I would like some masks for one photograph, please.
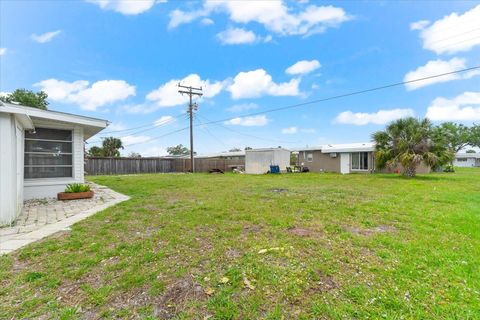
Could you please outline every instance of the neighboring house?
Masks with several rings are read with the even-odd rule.
[[[457,153],[454,160],[453,165],[459,167],[480,167],[480,154],[478,153]]]
[[[281,171],[286,171],[286,168],[290,166],[290,151],[286,149],[280,148],[264,148],[262,149],[253,149],[245,151],[245,172],[251,174],[262,174],[267,173],[270,169],[270,165],[278,165]]]
[[[39,198],[55,197],[57,193],[64,190],[68,183],[84,182],[84,141],[108,126],[108,121],[76,115],[27,107],[16,104],[0,103],[0,224],[10,224],[21,212],[24,200]]]
[[[360,173],[383,172],[394,172],[402,169],[401,167],[389,169],[377,170],[375,164],[375,159],[374,155],[375,147],[374,143],[370,142],[365,143],[343,144],[330,145],[332,144],[317,147],[298,149],[298,164],[302,166],[308,167],[311,172],[335,172],[345,174],[357,172]],[[426,173],[430,172],[430,168],[422,163],[417,169],[417,173]]]

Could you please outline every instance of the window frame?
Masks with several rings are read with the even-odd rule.
[[[313,162],[313,152],[306,152],[305,155],[305,160],[308,162]],[[312,157],[309,157],[310,156]]]
[[[369,152],[351,152],[351,154],[350,169],[353,171],[369,171],[369,155],[368,157]],[[363,169],[362,166],[362,159],[361,155],[364,154],[366,154],[367,158],[367,163],[366,169]],[[354,168],[353,164],[353,160],[354,156],[358,156],[358,168]]]
[[[36,130],[47,129],[45,130],[66,131],[70,131],[70,140],[50,139],[34,138],[28,137],[25,134],[24,141],[24,161],[23,165],[24,169],[24,180],[34,181],[43,180],[73,179],[75,174],[74,169],[74,129],[70,128],[52,127],[45,127],[36,127]],[[71,152],[58,152],[57,155],[62,155],[69,156],[71,160],[70,162],[71,164],[62,165],[58,164],[48,164],[44,165],[34,164],[26,164],[25,158],[27,154],[33,154],[48,155],[53,153],[51,152],[31,151],[27,151],[27,141],[34,141],[64,143],[70,144],[70,148]],[[71,168],[71,174],[66,176],[50,177],[28,177],[26,170],[28,168]]]

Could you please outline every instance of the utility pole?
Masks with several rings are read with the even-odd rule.
[[[198,108],[197,104],[192,101],[193,96],[197,96],[201,97],[203,95],[201,91],[202,91],[202,87],[198,88],[197,88],[190,86],[184,86],[179,83],[178,86],[180,88],[186,89],[184,90],[181,89],[177,91],[182,94],[187,94],[189,97],[189,101],[188,110],[190,125],[190,148],[191,170],[193,174],[195,171],[194,159],[193,138],[193,111],[198,109],[196,108]]]

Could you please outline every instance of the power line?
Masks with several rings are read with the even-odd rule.
[[[149,127],[157,127],[159,126],[154,123],[151,123],[142,125],[135,127],[118,130],[114,130],[102,132],[97,135],[107,135],[113,133],[124,132],[142,128]],[[183,113],[173,116],[173,118],[178,118],[186,114],[184,113]],[[132,134],[134,133],[129,133]]]
[[[258,112],[246,114],[240,117],[252,116],[266,113],[270,113],[294,108],[317,103],[328,101],[361,94],[376,91],[407,84],[426,80],[440,77],[448,75],[460,73],[478,69],[480,69],[480,65],[472,67],[435,75],[406,81],[399,82],[367,89],[356,91],[351,92],[339,95],[309,101],[297,104],[289,105],[277,108],[268,109],[262,112]],[[168,135],[176,133],[182,131],[186,130],[190,127],[185,127],[180,129],[179,129],[160,136],[155,137],[147,141],[143,142],[135,143],[128,145],[128,146],[146,143],[151,141],[156,140]],[[206,125],[224,122],[235,118],[237,117],[232,117],[223,119],[220,120],[210,121],[201,125]]]
[[[426,77],[405,81],[389,84],[368,89],[361,90],[333,96],[309,101],[301,103],[275,108],[268,109],[264,111],[260,111],[252,113],[241,115],[240,117],[252,116],[275,112],[304,106],[317,103],[348,97],[370,92],[377,91],[393,87],[400,86],[421,81],[432,79],[448,75],[460,73],[478,69],[480,69],[480,65],[472,67],[444,73]],[[211,121],[204,124],[210,124],[223,122],[231,120],[238,117],[231,117],[213,121]]]

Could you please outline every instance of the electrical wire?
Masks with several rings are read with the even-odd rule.
[[[255,112],[243,115],[240,117],[245,117],[286,110],[300,107],[304,106],[343,98],[362,94],[381,90],[394,87],[401,86],[411,83],[437,78],[448,75],[454,74],[480,69],[480,65],[476,66],[435,75],[409,80],[385,85],[362,90],[355,91],[343,94],[328,97],[309,101],[297,104],[294,104],[281,107],[268,109],[264,111]],[[142,142],[129,144],[129,146],[147,143],[161,138],[169,135],[189,129],[189,126],[170,132],[160,136],[154,137],[152,139]],[[218,120],[210,121],[201,125],[207,125],[212,124],[219,123],[231,120],[238,117],[231,117]],[[199,126],[198,123],[195,127]]]

